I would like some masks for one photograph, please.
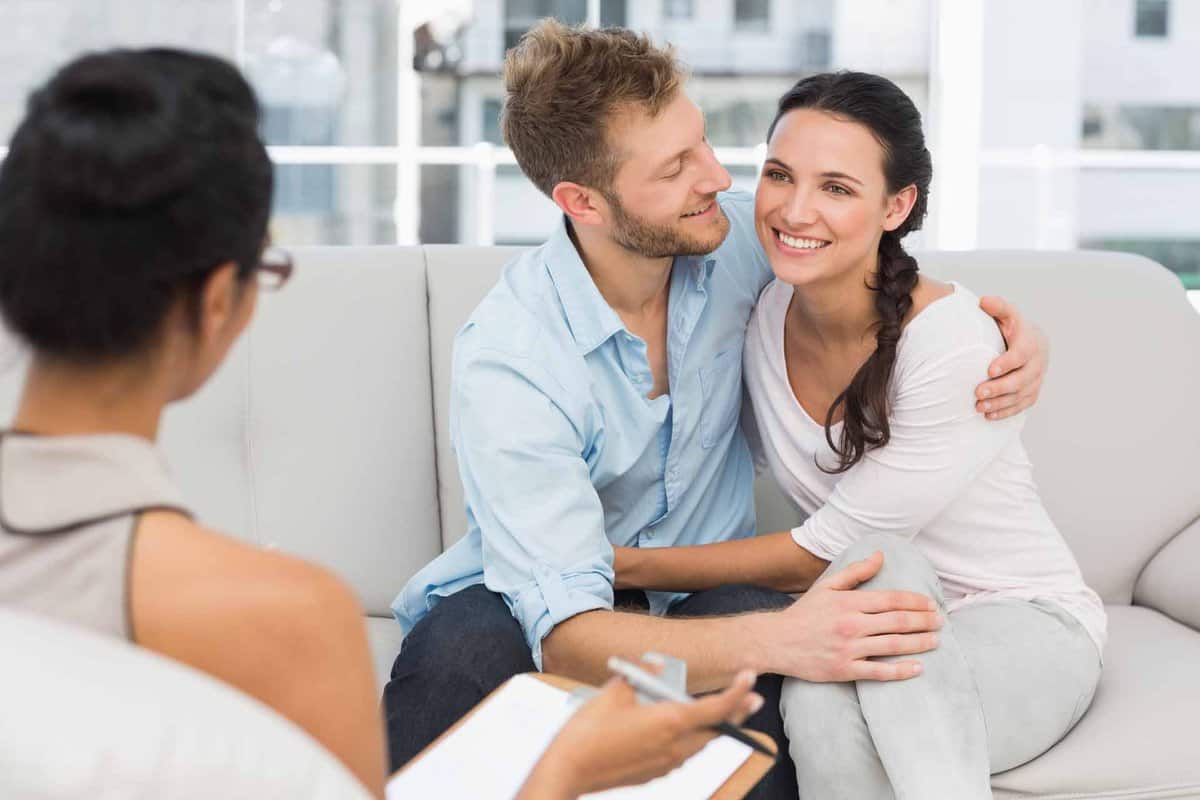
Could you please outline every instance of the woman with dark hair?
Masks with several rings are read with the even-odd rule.
[[[272,167],[258,135],[259,109],[252,90],[234,67],[213,57],[168,49],[94,53],[68,64],[32,96],[0,170],[0,314],[33,354],[12,429],[0,434],[0,603],[124,639],[208,673],[277,710],[322,743],[373,795],[382,796],[384,781],[383,731],[361,609],[351,590],[327,571],[295,558],[238,543],[193,521],[155,443],[164,406],[193,394],[218,367],[253,315],[259,286],[278,287],[292,274],[290,258],[264,246],[272,191]],[[616,680],[568,721],[529,777],[521,798],[563,798],[663,775],[711,739],[710,726],[724,719],[741,720],[763,703],[748,672],[724,692],[695,703],[639,706],[629,685]]]
[[[1067,733],[1087,709],[1099,677],[1106,614],[1038,497],[1020,435],[1023,415],[990,422],[977,413],[972,389],[1004,346],[1001,333],[967,288],[923,277],[900,241],[924,221],[932,170],[918,111],[901,89],[880,76],[842,71],[803,79],[780,100],[756,197],[756,229],[778,279],[762,292],[747,333],[744,370],[762,457],[785,492],[810,516],[793,531],[701,547],[617,554],[618,586],[623,569],[655,589],[696,590],[733,580],[799,592],[864,558],[862,588],[919,591],[931,596],[943,614],[943,627],[929,642],[936,650],[898,662],[910,680],[887,683],[828,674],[826,683],[786,679],[781,704],[802,798],[991,797],[989,776],[1038,756]],[[883,629],[881,615],[863,614],[862,630]]]

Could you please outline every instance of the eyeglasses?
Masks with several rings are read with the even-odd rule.
[[[279,290],[287,283],[294,271],[294,263],[291,254],[283,248],[276,246],[268,246],[263,252],[256,270],[258,280],[260,288],[271,291]]]

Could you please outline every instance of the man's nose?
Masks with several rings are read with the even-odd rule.
[[[706,150],[706,160],[703,178],[696,185],[695,190],[697,194],[710,194],[728,190],[732,184],[732,180],[730,174],[717,159],[712,149],[709,146]]]

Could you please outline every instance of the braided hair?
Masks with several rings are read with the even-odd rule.
[[[890,439],[890,387],[902,325],[913,304],[912,293],[918,281],[918,263],[900,243],[909,232],[920,228],[926,215],[929,189],[932,176],[932,161],[923,136],[920,114],[908,96],[891,81],[873,74],[847,71],[814,75],[800,81],[781,98],[775,119],[768,132],[768,141],[782,116],[795,109],[811,109],[866,126],[885,152],[883,169],[889,194],[915,185],[918,195],[907,218],[894,231],[886,231],[880,240],[876,273],[866,287],[875,293],[874,303],[878,318],[876,329],[876,348],[830,407],[825,422],[826,440],[838,457],[838,465],[824,471],[834,474],[845,472],[862,459],[868,450],[886,445]],[[832,435],[833,419],[839,408],[843,408],[843,427],[837,443]]]

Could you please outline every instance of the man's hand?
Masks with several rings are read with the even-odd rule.
[[[758,635],[765,657],[762,670],[815,682],[866,680],[892,681],[920,675],[921,663],[911,660],[890,662],[869,660],[873,657],[917,654],[935,648],[942,619],[934,600],[923,594],[900,591],[854,590],[858,585],[874,576],[883,565],[883,554],[877,551],[870,558],[853,563],[837,573],[820,578],[807,593],[784,611],[747,616],[746,621],[759,626]]]
[[[1048,341],[1042,332],[1023,318],[1012,304],[999,297],[983,297],[980,302],[981,308],[995,319],[1009,348],[989,365],[988,375],[991,379],[977,387],[977,410],[991,420],[999,420],[1019,413],[1033,406],[1037,401],[1048,364]]]

